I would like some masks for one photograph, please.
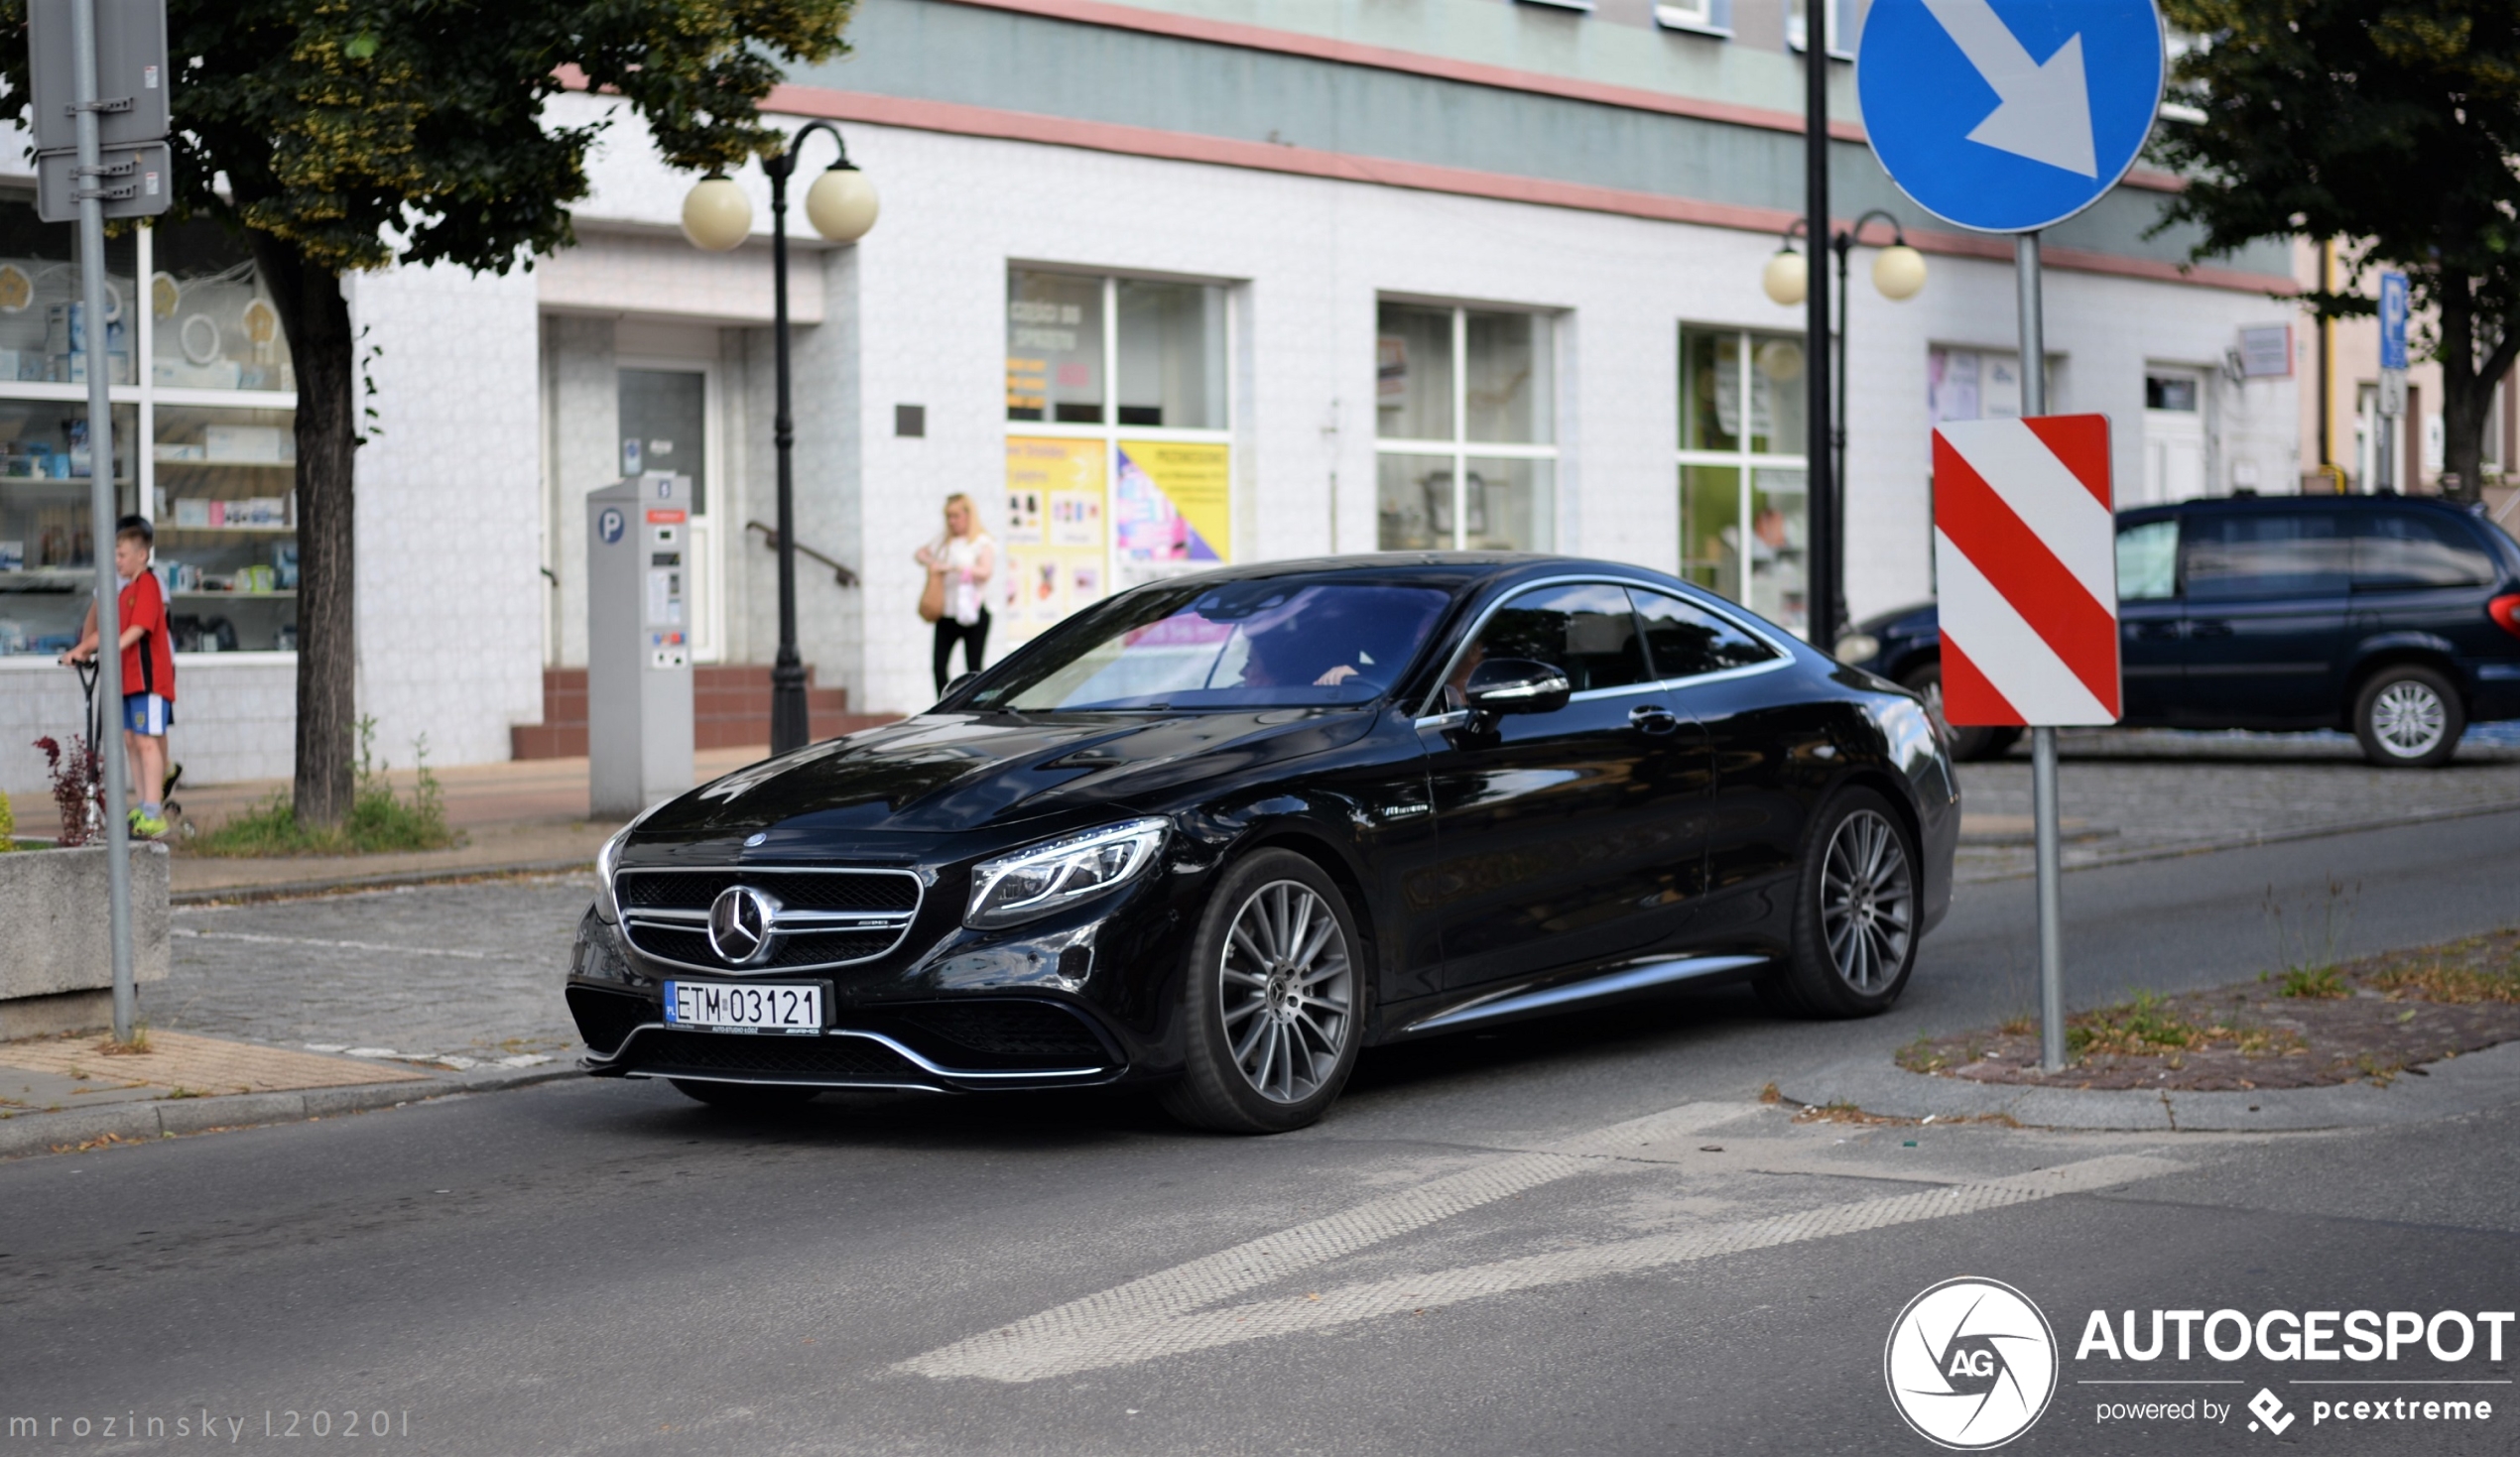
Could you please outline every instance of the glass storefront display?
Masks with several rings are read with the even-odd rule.
[[[1376,351],[1379,549],[1553,549],[1555,539],[1554,329],[1547,315],[1385,302],[1378,307]]]
[[[207,223],[132,230],[107,242],[108,278],[115,299],[103,337],[111,372],[118,512],[151,519],[176,652],[293,651],[297,645],[294,375],[278,319],[242,241]],[[0,194],[0,657],[49,659],[72,645],[92,597],[96,556],[91,533],[85,397],[87,332],[76,302],[79,284],[70,227],[41,223],[27,193]]]
[[[1808,436],[1804,349],[1798,336],[1691,327],[1682,331],[1679,473],[1682,576],[1751,609],[1799,635],[1807,631]]]
[[[1113,591],[1233,560],[1232,441],[1229,401],[1228,291],[1220,286],[1009,268],[1006,384],[1009,435],[998,576],[992,588],[992,649],[1001,653]]]

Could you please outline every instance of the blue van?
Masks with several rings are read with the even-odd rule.
[[[2371,763],[2387,767],[2435,767],[2449,762],[2467,723],[2520,718],[2520,543],[2474,510],[2432,499],[2379,495],[2342,497],[2217,498],[2126,511],[2116,518],[2124,725],[2212,729],[2350,730]],[[1870,617],[1836,644],[1839,659],[1922,692],[1939,715],[1941,671],[1937,611],[1931,603]],[[1968,728],[1952,731],[1954,758],[2000,755],[2020,735],[2017,729]]]

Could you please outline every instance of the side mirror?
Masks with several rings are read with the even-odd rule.
[[[1511,659],[1491,659],[1473,668],[1463,692],[1474,726],[1508,714],[1556,712],[1568,704],[1572,691],[1570,679],[1560,668],[1534,661]]]

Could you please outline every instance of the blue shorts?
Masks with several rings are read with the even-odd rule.
[[[165,736],[174,718],[172,704],[162,695],[144,692],[124,695],[124,725],[129,732],[145,736]]]

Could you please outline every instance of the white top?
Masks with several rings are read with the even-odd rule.
[[[985,604],[984,584],[994,569],[994,541],[984,532],[975,531],[971,536],[958,538],[941,535],[922,553],[926,563],[946,569],[945,615],[962,626],[975,624]]]

